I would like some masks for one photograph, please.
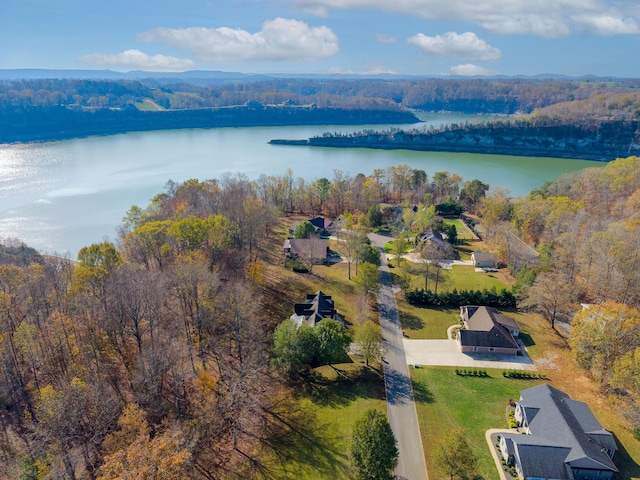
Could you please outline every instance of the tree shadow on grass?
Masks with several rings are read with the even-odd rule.
[[[525,347],[529,347],[535,345],[535,341],[533,339],[530,335],[526,333],[520,332],[519,335],[520,340],[522,341],[525,346]]]
[[[316,372],[312,372],[307,378],[302,390],[304,396],[308,397],[313,403],[322,406],[346,406],[358,398],[371,398],[384,399],[384,392],[382,387],[383,381],[380,372],[372,368],[363,367],[357,370],[347,371],[336,369],[338,376],[334,379],[329,379]]]
[[[400,313],[400,323],[402,328],[409,330],[421,330],[424,326],[424,321],[419,317],[415,315],[404,313]]]
[[[348,453],[340,445],[344,439],[336,437],[329,425],[321,423],[316,414],[311,410],[292,406],[280,420],[287,426],[286,430],[275,435],[266,442],[266,456],[269,464],[266,470],[266,478],[290,479],[307,478],[350,478]]]
[[[419,383],[414,381],[413,386],[415,401],[421,403],[433,403],[435,399],[433,393],[428,389],[427,385],[423,383]]]

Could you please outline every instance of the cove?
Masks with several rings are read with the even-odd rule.
[[[17,238],[44,253],[55,253],[75,257],[81,247],[107,239],[115,241],[117,227],[126,211],[134,204],[144,207],[155,194],[162,192],[167,181],[181,182],[191,178],[204,179],[218,178],[226,172],[244,174],[252,180],[261,175],[282,175],[291,167],[294,176],[312,180],[322,177],[332,178],[334,168],[354,176],[358,173],[369,175],[375,169],[401,164],[425,170],[430,177],[437,171],[456,172],[466,180],[479,179],[495,188],[506,188],[515,196],[521,196],[562,174],[594,166],[603,166],[601,162],[533,157],[498,156],[473,154],[277,146],[267,144],[273,138],[306,138],[326,132],[351,132],[366,129],[383,129],[391,126],[310,126],[192,129],[142,132],[41,143],[0,145],[0,238]],[[460,123],[475,118],[467,115],[425,113],[420,116],[423,125],[439,125],[453,122]]]

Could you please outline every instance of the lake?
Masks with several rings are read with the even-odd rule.
[[[367,128],[382,129],[390,126],[315,126],[194,129],[142,132],[41,143],[0,145],[0,238],[17,238],[44,253],[69,254],[73,259],[81,247],[107,239],[116,240],[115,230],[127,210],[134,204],[145,207],[154,195],[161,192],[169,179],[178,183],[193,177],[202,180],[220,177],[224,172],[240,172],[255,180],[260,174],[281,175],[290,167],[295,176],[311,180],[322,177],[332,178],[334,168],[353,175],[358,173],[371,174],[374,169],[403,164],[426,171],[430,177],[437,171],[456,172],[466,180],[479,179],[493,187],[507,188],[514,196],[521,196],[564,173],[604,164],[592,161],[452,153],[299,147],[268,145],[268,141],[275,138],[302,139],[325,132],[352,132]],[[468,115],[423,113],[423,125],[462,122],[476,118]]]

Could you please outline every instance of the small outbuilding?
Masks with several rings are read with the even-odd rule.
[[[481,268],[498,268],[499,258],[497,254],[478,251],[471,253],[471,259],[473,266]]]

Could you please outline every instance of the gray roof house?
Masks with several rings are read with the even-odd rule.
[[[294,307],[296,313],[290,317],[299,325],[305,323],[312,327],[322,320],[327,318],[337,320],[343,323],[342,320],[338,317],[332,297],[325,294],[321,291],[317,291],[316,293],[308,294],[304,303],[297,303]]]
[[[521,391],[520,401],[516,402],[515,418],[525,431],[526,435],[511,433],[501,434],[500,443],[500,450],[504,460],[515,466],[519,480],[584,480],[611,479],[618,471],[612,460],[617,447],[614,437],[610,432],[604,430],[589,408],[585,403],[571,399],[567,394],[546,384],[543,384]]]
[[[315,237],[314,238],[304,239],[285,239],[283,246],[283,253],[289,258],[295,259],[300,258],[317,263],[322,263],[326,261],[329,250],[328,243],[326,240]]]
[[[460,350],[464,353],[488,353],[508,355],[518,355],[523,354],[515,337],[519,336],[520,328],[517,322],[513,319],[500,314],[498,310],[492,307],[480,306],[461,306],[460,315],[466,329],[459,330],[456,339]]]

